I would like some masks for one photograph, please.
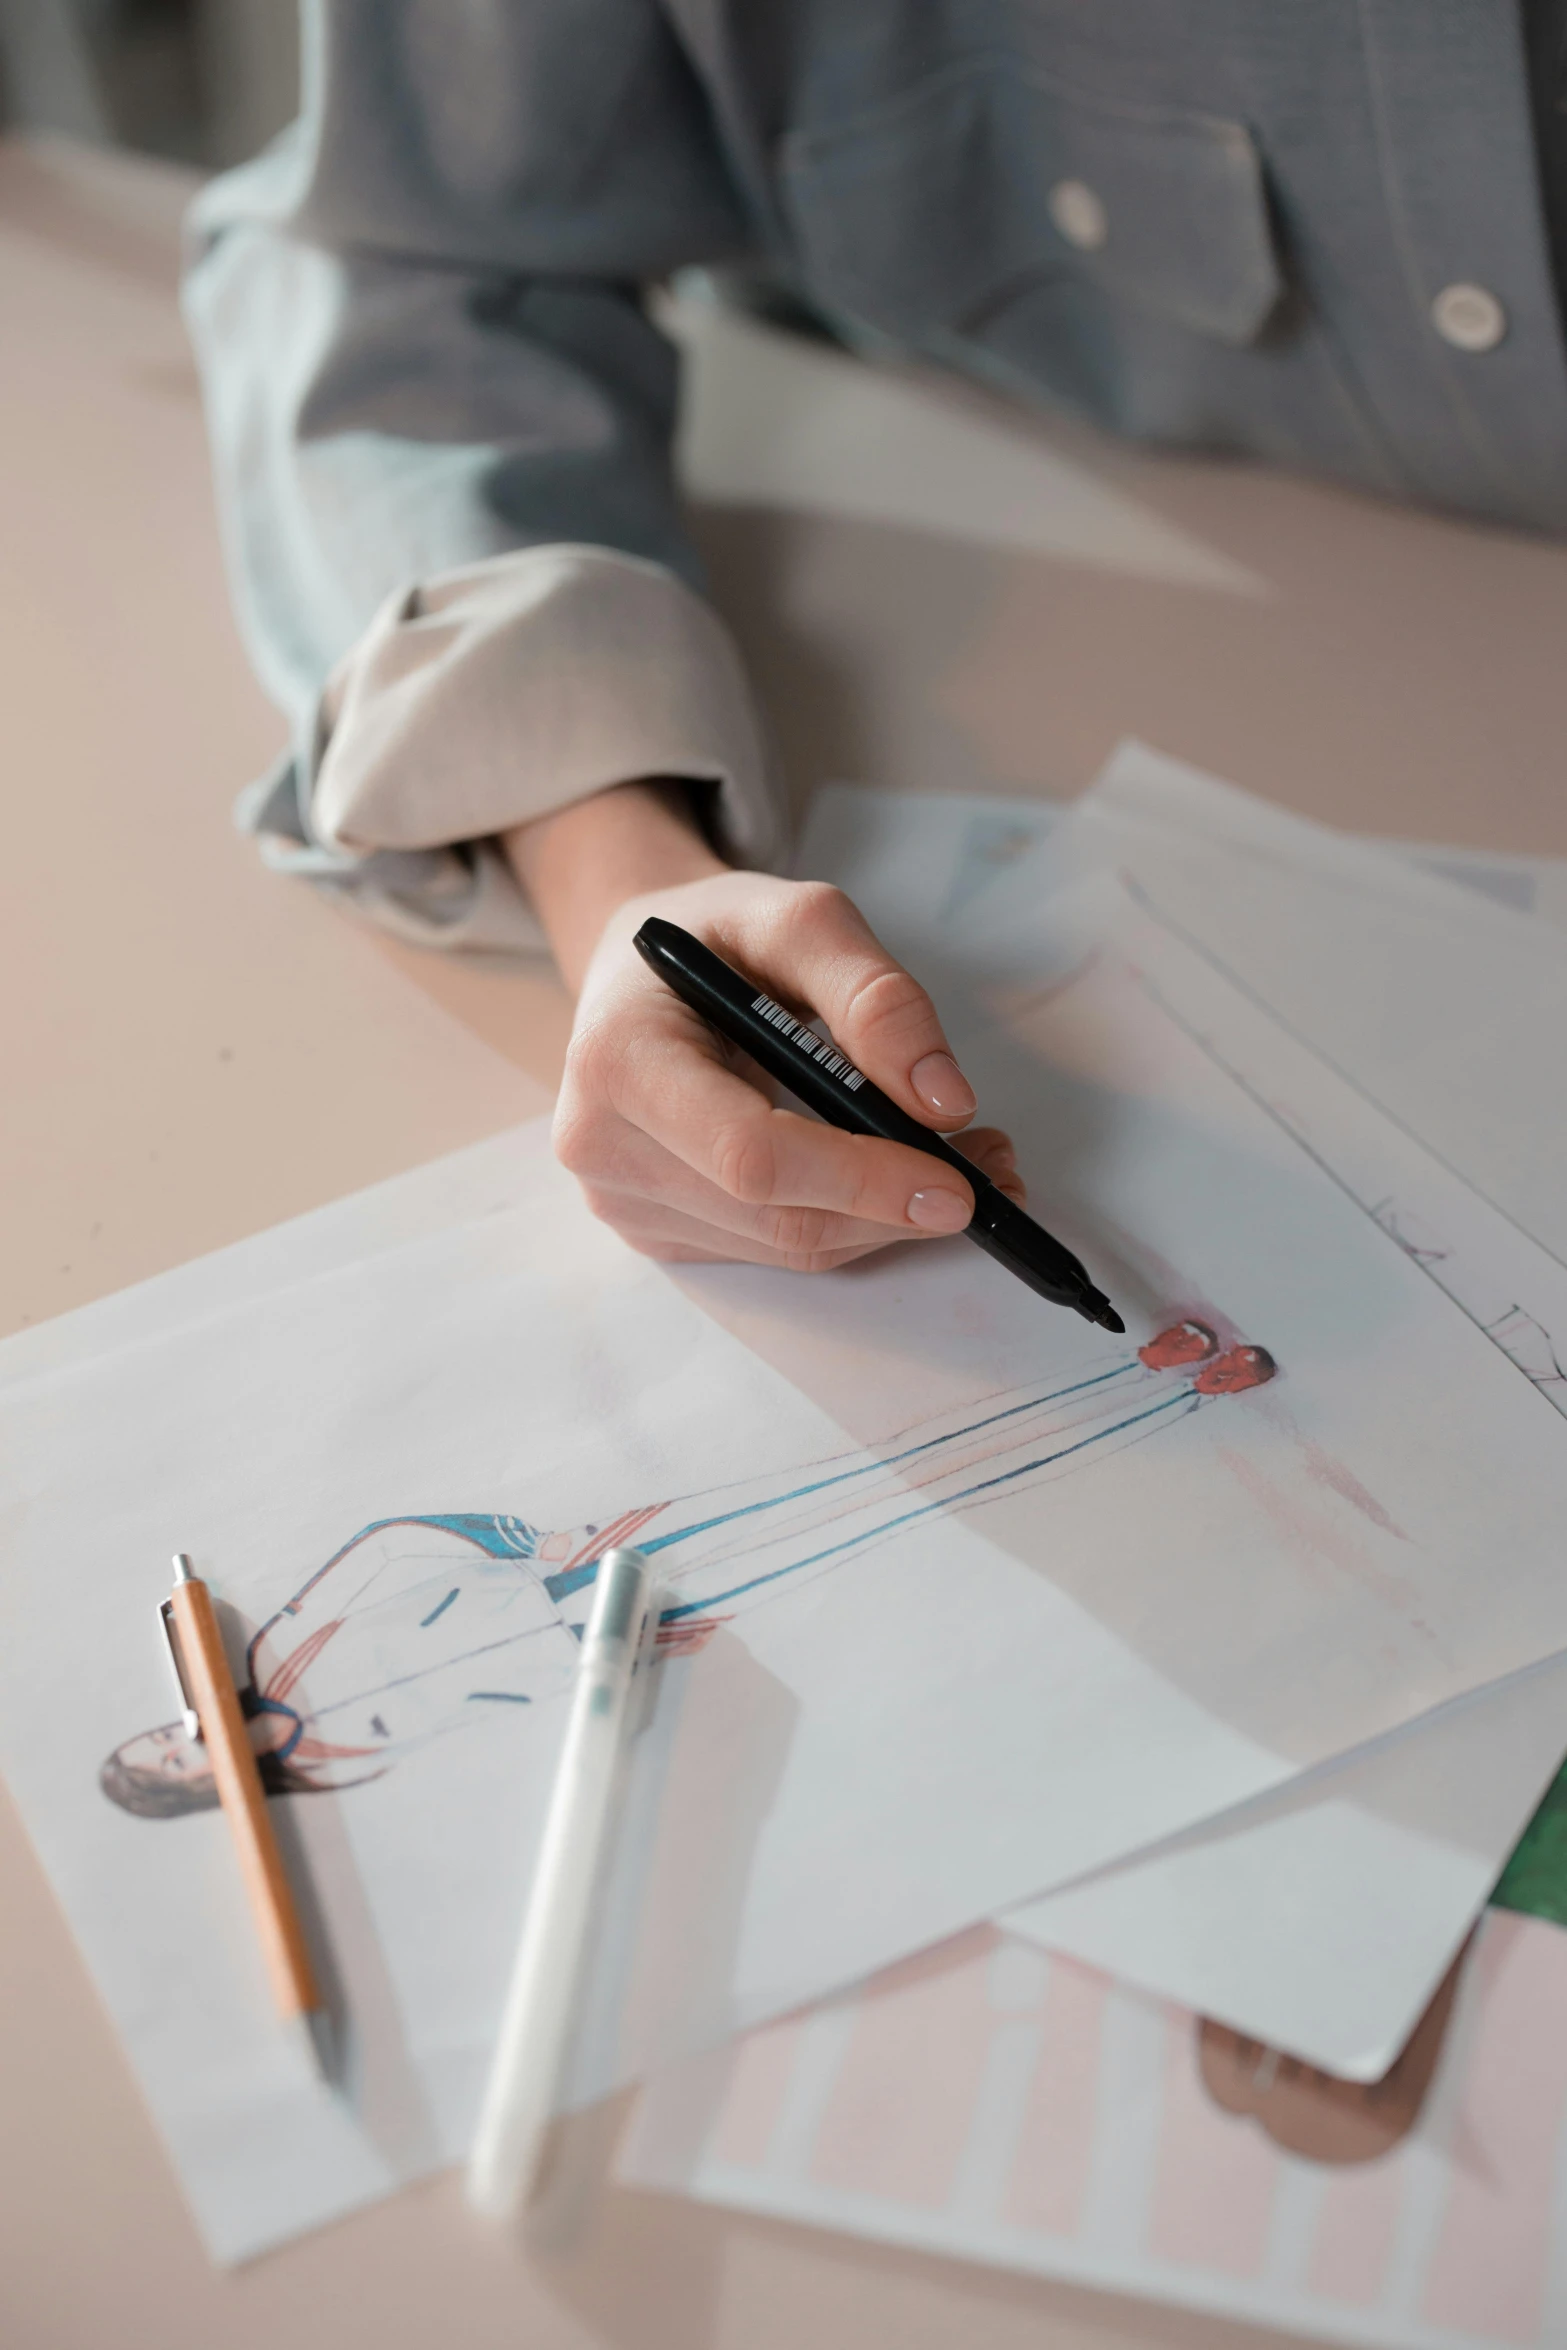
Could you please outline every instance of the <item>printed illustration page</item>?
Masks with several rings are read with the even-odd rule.
[[[1343,2160],[1347,2140],[1306,2100],[1292,2108],[1297,2153],[1262,2133],[1253,2111],[1270,2100],[1264,2078],[1225,2111],[1210,2092],[1196,2019],[1074,1962],[981,1930],[887,1972],[873,1982],[654,2079],[637,2101],[618,2164],[623,2180],[797,2222],[1153,2299],[1365,2350],[1551,2350],[1567,2336],[1567,1935],[1535,1920],[1488,1917],[1458,1987],[1435,2074],[1413,2131],[1388,2149],[1374,2108],[1368,2159]]]

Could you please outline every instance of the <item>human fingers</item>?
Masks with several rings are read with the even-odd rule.
[[[667,1200],[643,1195],[623,1195],[608,1201],[585,1186],[589,1205],[614,1227],[619,1237],[638,1253],[662,1263],[745,1263],[777,1271],[800,1273],[826,1272],[887,1247],[886,1232],[866,1226],[873,1236],[851,1245],[810,1245],[816,1236],[802,1226],[797,1247],[780,1247],[753,1235],[727,1230],[703,1218],[672,1207]]]
[[[621,1126],[633,1127],[737,1204],[750,1209],[821,1209],[883,1227],[882,1238],[961,1230],[972,1215],[972,1191],[959,1171],[913,1147],[841,1132],[773,1102],[731,1066],[710,1029],[648,976],[650,995],[634,1020],[604,1019],[579,1028],[570,1050],[555,1132],[557,1156],[580,1180],[593,1181],[627,1147]]]
[[[632,1248],[656,1261],[668,1263],[748,1262],[769,1268],[811,1273],[833,1270],[886,1246],[885,1234],[875,1227],[855,1227],[846,1219],[824,1219],[818,1227],[804,1221],[787,1228],[774,1226],[771,1238],[732,1229],[711,1219],[713,1206],[726,1215],[732,1205],[720,1193],[715,1204],[701,1192],[702,1210],[692,1214],[671,1204],[672,1176],[653,1166],[645,1170],[650,1188],[615,1192],[587,1185],[584,1192],[594,1212],[612,1223]],[[1018,1196],[1008,1138],[991,1128],[964,1137],[977,1164],[1014,1197]]]
[[[977,1108],[975,1093],[958,1066],[930,996],[880,942],[850,898],[830,884],[807,883],[741,900],[724,923],[748,968],[762,977],[774,992],[808,1006],[830,1030],[836,1043],[883,1091],[924,1124],[949,1132],[965,1125]]]
[[[680,1222],[682,1240],[703,1233],[706,1255],[779,1263],[794,1269],[814,1269],[888,1243],[889,1234],[883,1225],[818,1207],[741,1203],[639,1130],[621,1120],[612,1134],[595,1144],[592,1167],[578,1177],[592,1213],[638,1245],[650,1232],[663,1233],[656,1212],[667,1208]],[[989,1128],[963,1138],[976,1167],[1015,1198],[1021,1198],[1009,1142]],[[936,1237],[916,1230],[909,1238]]]

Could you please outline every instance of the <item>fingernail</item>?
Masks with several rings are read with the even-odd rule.
[[[971,1217],[971,1204],[955,1192],[939,1188],[914,1192],[908,1203],[907,1212],[909,1222],[921,1228],[936,1232],[956,1232],[966,1227]]]
[[[922,1101],[930,1108],[945,1116],[970,1117],[977,1107],[976,1096],[949,1053],[933,1052],[922,1057],[910,1071],[910,1082]]]

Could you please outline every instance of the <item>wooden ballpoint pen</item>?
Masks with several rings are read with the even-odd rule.
[[[186,1734],[205,1743],[222,1808],[229,1823],[279,2013],[302,2027],[315,2063],[324,2075],[331,2072],[326,2010],[268,1809],[267,1800],[230,1669],[210,1592],[183,1552],[174,1556],[175,1587],[159,1611],[184,1706]]]

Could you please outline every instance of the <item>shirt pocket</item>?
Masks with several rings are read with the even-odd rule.
[[[783,195],[811,285],[850,313],[908,343],[985,336],[1015,302],[1065,279],[1224,345],[1246,346],[1261,333],[1282,291],[1260,158],[1244,124],[1199,112],[1099,97],[1014,61],[991,56],[950,66],[901,95],[823,128],[797,128],[784,139],[779,157]]]

